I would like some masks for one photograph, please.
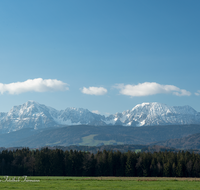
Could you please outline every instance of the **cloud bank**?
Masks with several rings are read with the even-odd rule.
[[[106,89],[102,87],[88,87],[90,88],[83,87],[82,91],[81,89],[82,93],[92,95],[103,95],[107,93],[107,89]]]
[[[200,90],[199,90],[194,94],[197,96],[199,96],[200,94]]]
[[[186,89],[181,89],[173,85],[163,85],[153,82],[146,82],[144,83],[140,83],[137,85],[129,85],[131,84],[126,85],[122,84],[118,84],[114,86],[115,88],[120,89],[120,93],[124,95],[126,95],[134,97],[146,96],[158,94],[164,94],[171,93],[177,96],[190,96],[191,94],[190,92],[185,90]]]
[[[7,93],[12,94],[19,94],[27,92],[35,92],[58,91],[64,91],[69,89],[68,86],[68,84],[56,79],[47,79],[37,78],[35,79],[29,79],[23,82],[19,82],[6,84],[0,83],[0,93],[3,94],[7,92]]]

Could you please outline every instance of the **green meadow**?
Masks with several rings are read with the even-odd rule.
[[[115,143],[119,145],[124,144],[123,142],[118,142],[114,140],[105,141],[101,140],[96,140],[93,138],[99,134],[92,134],[84,137],[82,137],[82,143],[79,143],[80,146],[84,145],[85,146],[96,146],[101,143],[103,143],[105,145],[113,145],[113,143]]]
[[[0,189],[10,189],[29,190],[47,189],[72,190],[85,190],[106,190],[104,189],[113,190],[143,190],[195,190],[200,189],[200,179],[190,178],[148,178],[126,177],[28,177],[27,180],[40,180],[40,182],[6,182],[4,181],[0,182]],[[0,179],[3,180],[3,175]]]

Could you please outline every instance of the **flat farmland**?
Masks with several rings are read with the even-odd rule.
[[[0,178],[1,182],[0,183],[0,189],[15,189],[26,190],[31,189],[29,190],[44,189],[59,189],[79,190],[89,189],[94,190],[103,190],[107,189],[112,190],[122,190],[126,189],[145,190],[195,190],[200,189],[200,178],[165,178],[135,177],[28,177],[27,180],[40,180],[40,182],[5,182],[5,179],[2,175]],[[8,177],[11,179],[14,177]]]

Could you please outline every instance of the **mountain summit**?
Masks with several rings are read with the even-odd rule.
[[[133,109],[129,110],[106,117],[105,116],[93,113],[86,109],[80,108],[68,108],[64,110],[59,111],[55,109],[33,101],[29,101],[22,105],[15,106],[7,113],[0,113],[0,129],[1,133],[5,133],[18,130],[23,128],[44,129],[42,128],[54,127],[64,125],[99,125],[97,126],[106,125],[112,125],[135,126],[141,126],[158,125],[191,124],[200,124],[200,113],[195,110],[189,106],[167,106],[167,105],[155,102],[151,103],[144,103],[136,105]]]
[[[123,125],[135,126],[160,125],[184,124],[195,124],[200,123],[200,113],[199,113],[191,107],[189,106],[168,106],[164,104],[163,104],[155,102],[151,103],[144,103],[136,105],[132,110],[128,110],[121,113],[118,113],[112,116],[114,121],[117,121]]]

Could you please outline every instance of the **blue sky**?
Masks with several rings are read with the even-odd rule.
[[[69,107],[86,108],[91,111],[95,110],[102,114],[119,112],[129,109],[143,102],[158,102],[173,106],[189,105],[200,112],[200,27],[199,23],[200,13],[200,0],[191,1],[179,0],[174,1],[170,0],[139,0],[101,0],[97,1],[91,0],[61,0],[57,1],[47,0],[36,0],[32,1],[20,0],[1,0],[0,5],[0,104],[0,111],[8,112],[12,106],[22,104],[29,100],[33,100],[60,110]]]

